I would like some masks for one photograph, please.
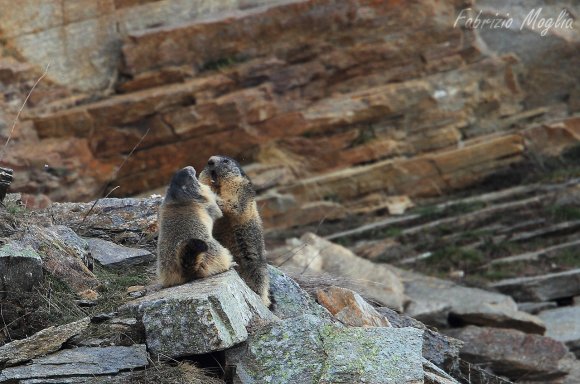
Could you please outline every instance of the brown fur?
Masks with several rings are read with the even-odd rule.
[[[208,277],[228,270],[232,265],[232,257],[229,251],[214,239],[212,235],[214,220],[222,215],[212,191],[206,186],[199,183],[195,177],[195,170],[191,167],[186,167],[176,173],[169,187],[165,198],[159,210],[158,269],[159,280],[164,287],[182,284],[193,279]]]
[[[200,174],[200,182],[209,185],[218,196],[218,203],[223,213],[223,217],[216,221],[213,232],[215,237],[230,250],[237,264],[240,275],[249,287],[261,297],[263,302],[266,306],[270,305],[269,291],[270,285],[265,252],[262,223],[255,200],[255,192],[250,180],[245,174],[237,162],[232,159],[222,156],[213,156]]]

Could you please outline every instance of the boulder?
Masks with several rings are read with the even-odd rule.
[[[461,351],[461,357],[474,364],[487,366],[496,374],[506,376],[513,380],[518,380],[524,377],[529,381],[541,382],[566,375],[567,372],[561,369],[558,362],[567,355],[568,351],[564,344],[560,342],[547,337],[525,333],[518,330],[469,326],[464,328],[450,330],[445,333],[466,342]]]
[[[422,353],[424,358],[441,368],[450,372],[457,369],[459,362],[459,356],[460,350],[463,345],[461,341],[435,331],[427,328],[423,323],[410,317],[400,314],[386,307],[381,307],[376,310],[388,319],[391,325],[396,328],[400,328],[411,327],[423,330],[423,342]]]
[[[580,306],[571,306],[569,307],[562,307],[543,311],[538,315],[546,325],[546,336],[565,343],[572,352],[580,359]]]
[[[90,322],[88,317],[72,323],[59,326],[53,326],[45,329],[25,339],[12,341],[0,347],[0,365],[9,366],[20,364],[27,361],[59,350],[63,344],[73,337],[84,331],[88,326]]]
[[[539,318],[518,310],[517,305],[511,297],[504,295],[475,288],[463,287],[452,282],[396,269],[396,271],[405,282],[405,294],[411,299],[411,303],[405,308],[405,313],[427,324],[444,328],[453,325],[461,325],[468,324],[506,328],[513,328],[528,332],[543,334],[545,327]]]
[[[539,276],[505,279],[491,284],[490,286],[506,294],[511,296],[517,301],[525,302],[526,301],[533,301],[538,302],[547,301],[564,298],[570,298],[580,294],[580,269],[574,269],[568,271],[548,274]]]
[[[2,285],[2,290],[0,293],[0,299],[12,297],[22,292],[31,292],[33,288],[43,281],[43,265],[41,257],[31,246],[18,241],[10,241],[0,247],[0,281]]]
[[[300,316],[305,314],[309,314],[328,319],[332,318],[331,314],[323,307],[319,304],[293,280],[279,269],[269,265],[268,268],[270,279],[270,292],[273,303],[272,312],[281,319],[283,319]]]
[[[0,372],[0,383],[6,383],[19,382],[34,379],[45,379],[48,381],[28,381],[32,382],[52,382],[67,382],[67,377],[84,376],[86,381],[95,376],[113,374],[126,370],[146,367],[149,363],[146,346],[141,344],[128,347],[117,346],[100,348],[83,347],[63,350],[47,356],[33,359],[31,364],[7,368]]]
[[[28,225],[19,240],[23,245],[28,246],[35,250],[42,259],[44,270],[69,285],[75,292],[79,293],[96,287],[100,284],[98,280],[89,268],[90,262],[88,247],[87,243],[68,227],[62,226],[41,227],[36,225]]]
[[[234,383],[257,383],[268,382],[291,383],[336,383],[340,382],[357,383],[417,383],[423,381],[422,355],[421,357],[422,331],[412,328],[344,328],[311,315],[303,315],[272,324],[256,330],[249,338],[247,342],[233,349],[226,351],[226,360],[229,365],[234,365],[236,370]]]
[[[143,249],[131,248],[119,245],[112,242],[96,238],[89,238],[87,240],[91,254],[101,265],[118,269],[130,267],[135,265],[146,264],[156,260],[156,256],[147,250]]]
[[[262,303],[260,299],[241,279],[235,271],[231,270],[208,278],[161,290],[125,304],[121,309],[121,313],[136,317],[143,323],[148,348],[151,353],[162,358],[174,358],[223,350],[245,341],[248,336],[247,328],[279,320]]]
[[[357,327],[390,327],[391,325],[386,317],[380,314],[357,293],[348,289],[337,287],[330,287],[318,290],[317,295],[318,302],[328,310],[337,319],[342,323],[348,326]]]
[[[283,264],[285,268],[293,267],[303,272],[318,273],[328,273],[355,281],[357,286],[365,296],[378,301],[394,309],[401,310],[405,299],[403,292],[403,285],[396,275],[383,265],[378,265],[367,260],[362,259],[346,248],[308,232],[299,239],[291,240],[290,245],[280,250],[274,252],[277,256],[275,264]]]

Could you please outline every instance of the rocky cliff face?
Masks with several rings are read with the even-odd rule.
[[[17,170],[12,189],[47,196],[54,200],[78,200],[97,197],[119,184],[116,195],[130,195],[162,187],[175,169],[188,163],[200,168],[209,156],[221,152],[241,160],[261,191],[271,190],[262,198],[263,213],[268,227],[299,225],[356,212],[383,208],[388,195],[435,196],[476,183],[491,174],[532,157],[557,154],[580,141],[579,66],[580,38],[577,29],[553,28],[544,37],[541,29],[519,28],[529,9],[490,0],[437,2],[430,1],[222,1],[218,2],[146,1],[109,1],[94,2],[60,1],[31,2],[2,14],[3,56],[17,57],[18,61],[2,58],[6,119],[3,136],[8,136],[12,116],[41,67],[51,61],[48,74],[30,99],[2,163]],[[468,28],[458,16],[471,7],[472,17],[493,18],[497,12],[516,18],[513,26],[496,30]],[[545,17],[556,17],[563,8],[578,15],[578,5],[548,5],[536,0]],[[298,218],[286,214],[292,208],[301,208],[303,214]]]

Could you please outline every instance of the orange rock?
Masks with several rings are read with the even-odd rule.
[[[580,143],[580,117],[572,117],[567,119],[549,124],[532,127],[523,132],[526,142],[526,146],[534,153],[546,156],[556,156],[562,153],[564,150]]]
[[[81,299],[88,300],[94,300],[98,299],[99,296],[97,292],[93,290],[89,289],[79,292],[78,293],[78,294]]]
[[[321,289],[317,291],[317,301],[328,310],[334,316],[343,323],[350,326],[361,327],[392,327],[387,318],[380,314],[359,295],[355,292],[347,289],[333,286],[325,289]]]

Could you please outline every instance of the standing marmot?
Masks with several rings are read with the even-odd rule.
[[[215,195],[206,185],[200,184],[196,177],[195,169],[190,166],[177,171],[172,179],[163,202],[160,207],[158,220],[159,224],[158,253],[158,274],[161,284],[165,287],[181,284],[196,278],[201,278],[224,272],[232,266],[232,257],[229,251],[213,238],[212,233],[214,220],[223,215],[217,204]]]
[[[209,185],[218,196],[218,204],[222,210],[224,216],[215,222],[214,237],[229,249],[238,265],[240,275],[249,287],[261,297],[263,302],[266,306],[270,306],[269,289],[269,278],[266,260],[262,224],[255,200],[255,191],[250,180],[236,161],[224,156],[212,156],[204,169],[200,174],[200,182]]]

